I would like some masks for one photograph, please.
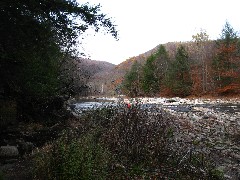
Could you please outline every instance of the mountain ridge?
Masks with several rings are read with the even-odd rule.
[[[116,90],[119,89],[126,73],[131,69],[132,64],[136,61],[143,65],[146,61],[149,56],[157,51],[160,45],[161,45],[165,46],[166,50],[167,51],[169,55],[170,61],[174,59],[177,49],[180,45],[184,46],[188,52],[190,60],[193,63],[198,64],[200,63],[197,56],[197,51],[196,51],[198,47],[197,43],[192,41],[188,41],[184,42],[169,42],[164,44],[160,44],[149,50],[136,56],[131,57],[120,63],[111,69],[108,70],[103,72],[103,71],[97,73],[93,76],[92,83],[96,85],[97,86],[102,87],[104,83],[106,88],[104,93],[107,94],[116,94]],[[213,40],[208,40],[205,45],[206,47],[206,51],[208,58],[209,62],[212,58],[212,54],[213,55],[215,51],[214,46],[215,48],[215,41]]]

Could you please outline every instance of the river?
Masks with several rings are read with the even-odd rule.
[[[200,110],[199,109],[207,111],[212,111],[221,113],[234,114],[239,114],[240,116],[240,102],[235,100],[231,101],[216,100],[212,101],[213,100],[199,99],[194,99],[194,100],[179,98],[141,98],[143,99],[138,99],[140,103],[140,107],[143,109],[155,109],[159,108],[168,109],[168,110],[182,113],[194,112],[198,112]],[[135,104],[136,100],[135,99],[131,100],[127,99],[111,98],[93,98],[91,99],[82,99],[71,105],[72,109],[73,109],[79,112],[94,109],[106,107],[116,107],[120,102],[125,103]]]

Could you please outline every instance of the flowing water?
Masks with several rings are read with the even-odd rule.
[[[140,105],[141,109],[148,109],[152,111],[155,109],[161,108],[168,109],[178,112],[182,112],[186,113],[191,112],[196,112],[195,108],[203,108],[217,112],[225,113],[229,114],[234,113],[240,113],[240,104],[236,103],[205,103],[199,104],[189,103],[185,104],[179,103],[173,102],[175,103],[165,103],[161,102],[159,103],[155,103],[147,102],[149,103],[144,103]],[[117,106],[119,103],[119,101],[106,99],[82,99],[76,103],[71,105],[70,106],[72,110],[74,109],[79,111],[83,111],[87,110],[100,108]]]

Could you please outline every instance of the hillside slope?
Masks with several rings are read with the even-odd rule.
[[[95,74],[107,71],[109,71],[115,67],[116,65],[113,64],[105,61],[100,61],[88,59],[80,58],[76,60],[78,61],[78,67],[81,69],[85,69],[87,72],[88,70],[89,76],[94,76]]]
[[[77,59],[75,59],[74,64],[75,67],[73,68],[77,68],[77,70],[74,76],[74,81],[76,85],[76,90],[78,95],[82,96],[95,95],[96,93],[96,89],[97,89],[95,84],[98,83],[98,79],[95,78],[98,77],[98,74],[105,74],[110,72],[117,66],[113,64],[108,62],[102,61],[93,60],[89,59],[79,58]],[[104,76],[103,76],[104,78],[106,77]]]
[[[133,63],[133,62],[137,61],[141,64],[143,65],[151,54],[157,51],[157,50],[160,45],[157,45],[157,46],[150,50],[146,52],[130,58],[119,64],[113,68],[108,71],[103,71],[99,72],[94,75],[91,83],[94,86],[100,91],[103,93],[108,94],[117,94],[116,90],[120,87],[125,74],[129,71]],[[196,65],[200,63],[198,59],[197,44],[194,42],[170,42],[162,45],[166,46],[165,47],[169,55],[171,61],[174,57],[176,53],[177,48],[181,45],[185,47],[189,54],[190,62],[191,60],[192,64],[196,64]],[[215,42],[213,41],[209,41],[206,46],[205,51],[206,56],[209,62],[210,62],[215,51]]]

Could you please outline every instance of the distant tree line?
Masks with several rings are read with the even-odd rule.
[[[193,36],[193,43],[178,44],[174,54],[168,52],[164,45],[160,45],[156,51],[147,58],[144,64],[142,64],[137,61],[134,62],[131,68],[126,74],[122,83],[122,92],[131,97],[144,96],[156,96],[160,95],[171,96],[179,96],[184,97],[190,95],[202,95],[206,94],[221,95],[227,95],[238,94],[240,91],[240,42],[239,37],[230,24],[226,22],[221,34],[220,38],[215,41],[209,40],[207,33],[203,30]]]

